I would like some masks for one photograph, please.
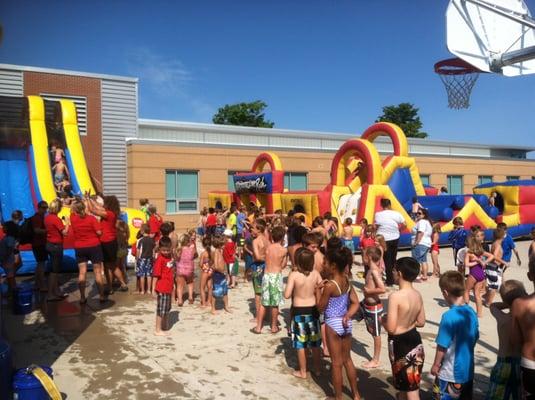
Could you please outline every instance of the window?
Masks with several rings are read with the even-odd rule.
[[[306,191],[308,188],[307,173],[290,172],[286,172],[284,176],[284,185],[285,189],[292,191]]]
[[[234,192],[235,190],[234,182],[233,177],[236,173],[247,173],[251,171],[236,171],[230,170],[228,171],[227,186],[227,190],[230,192]]]
[[[492,183],[493,181],[493,177],[491,176],[478,176],[478,185],[480,185],[488,183]]]
[[[518,180],[519,180],[520,177],[518,176],[507,176],[506,179],[507,181]]]
[[[166,179],[165,183],[166,189],[166,213],[170,214],[184,212],[194,212],[198,211],[198,171],[166,170]]]
[[[463,176],[459,175],[448,175],[447,178],[448,194],[452,195],[456,195],[463,194]]]
[[[41,93],[40,96],[44,99],[48,100],[57,101],[64,99],[73,101],[75,105],[77,114],[78,126],[79,134],[85,136],[87,135],[87,101],[86,97],[78,96],[64,95]]]
[[[430,175],[420,175],[420,177],[421,181],[424,186],[429,186],[430,184]]]

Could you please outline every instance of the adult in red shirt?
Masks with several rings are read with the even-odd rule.
[[[87,264],[91,261],[99,293],[99,298],[101,302],[107,301],[104,292],[103,280],[102,276],[103,268],[102,264],[103,258],[102,250],[99,237],[101,234],[100,224],[94,216],[87,214],[86,209],[86,204],[78,200],[71,208],[71,215],[70,219],[71,227],[74,237],[74,245],[79,271],[79,276],[78,281],[80,293],[80,303],[85,305],[86,301],[85,289],[86,285]]]
[[[157,244],[161,237],[160,228],[163,222],[162,218],[157,212],[156,206],[151,204],[148,208],[148,211],[150,215],[148,223],[150,230],[150,235],[154,240]]]
[[[112,286],[114,275],[120,283],[120,291],[125,292],[129,290],[126,284],[124,275],[117,261],[118,244],[117,239],[117,221],[120,214],[120,205],[116,196],[104,196],[104,205],[102,206],[90,199],[88,203],[90,212],[100,218],[100,222],[102,234],[100,238],[103,256],[104,268],[107,284],[107,293],[113,293]]]
[[[60,292],[58,284],[58,274],[60,271],[63,258],[63,241],[68,232],[70,223],[67,218],[64,225],[63,221],[57,215],[60,211],[62,207],[62,204],[57,198],[49,204],[48,214],[44,217],[44,223],[46,231],[46,247],[51,263],[51,272],[49,276],[49,281],[48,300],[51,301],[60,300],[67,296]]]
[[[33,233],[31,244],[34,257],[37,263],[35,273],[35,285],[40,291],[45,292],[47,291],[45,276],[45,267],[48,260],[48,254],[46,250],[46,231],[44,223],[45,215],[48,209],[48,204],[45,200],[38,203],[38,208],[36,213],[31,218]]]
[[[216,213],[214,208],[210,207],[208,211],[208,214],[206,218],[206,234],[209,236],[213,236],[215,233],[217,222],[217,218]]]

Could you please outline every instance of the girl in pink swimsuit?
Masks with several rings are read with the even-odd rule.
[[[194,259],[198,256],[195,243],[191,241],[190,235],[185,234],[180,238],[179,247],[177,250],[177,270],[176,285],[177,291],[176,295],[177,305],[182,307],[183,303],[183,297],[184,287],[187,283],[188,291],[188,302],[192,305],[194,301],[193,296],[194,266]]]

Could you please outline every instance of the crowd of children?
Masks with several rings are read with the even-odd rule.
[[[244,261],[243,283],[251,282],[254,303],[253,334],[262,334],[266,316],[272,335],[281,331],[279,309],[287,298],[291,303],[287,329],[300,366],[293,376],[304,379],[308,377],[307,352],[312,354],[313,374],[322,374],[322,356],[330,358],[334,399],[342,399],[344,369],[354,399],[360,398],[351,350],[353,321],[362,321],[373,340],[373,356],[361,366],[370,370],[381,366],[382,330],[386,331],[393,384],[402,399],[418,399],[425,357],[424,348],[418,331],[426,322],[423,299],[413,283],[422,281],[421,262],[411,257],[397,258],[393,272],[398,290],[386,286],[384,257],[387,249],[385,238],[377,232],[376,226],[365,219],[359,221],[362,233],[359,242],[361,259],[355,260],[356,247],[353,238],[353,220],[345,220],[338,233],[338,220],[329,215],[317,218],[307,227],[305,216],[297,213],[266,215],[265,210],[256,206],[242,207],[231,206],[228,210],[208,209],[202,211],[197,229],[191,229],[179,236],[172,222],[164,221],[146,198],[140,203],[147,216],[147,223],[141,226],[132,252],[135,256],[136,292],[141,295],[148,294],[156,298],[155,336],[167,336],[169,315],[173,302],[179,307],[195,303],[194,288],[195,276],[199,277],[200,306],[216,315],[219,300],[225,312],[230,313],[229,291],[239,285],[240,259]],[[430,372],[436,378],[433,390],[436,399],[472,399],[474,368],[474,349],[479,337],[479,319],[487,306],[497,322],[499,345],[496,364],[490,377],[487,399],[534,399],[535,365],[535,293],[529,296],[521,282],[503,279],[504,272],[510,267],[513,253],[520,266],[520,257],[504,223],[497,224],[491,245],[485,242],[485,232],[475,225],[466,231],[462,218],[456,217],[449,237],[453,250],[453,263],[458,269],[442,273],[438,262],[440,225],[434,224],[430,235],[433,272],[449,310],[443,314],[436,339],[437,348]],[[128,225],[117,222],[117,257],[122,266],[128,253]],[[529,253],[529,280],[535,282],[535,227]],[[353,285],[355,264],[363,268],[355,276],[363,279],[361,301]],[[285,286],[283,278],[288,264],[291,268]],[[388,313],[384,313],[383,302],[388,296]],[[471,295],[475,301],[475,311],[470,305]],[[197,238],[203,245],[199,256]],[[494,302],[498,292],[502,302]]]

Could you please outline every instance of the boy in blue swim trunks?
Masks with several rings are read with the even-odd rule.
[[[455,399],[464,400],[472,399],[474,371],[474,348],[479,336],[478,318],[474,309],[464,302],[465,284],[463,275],[457,271],[448,271],[440,277],[439,284],[444,298],[451,308],[443,314],[436,339],[437,347],[434,363],[431,369],[431,374],[437,377],[433,391],[436,400],[451,400]]]
[[[211,314],[216,315],[216,311],[215,304],[216,298],[223,298],[224,310],[229,313],[231,313],[228,303],[228,285],[226,264],[223,255],[223,248],[226,242],[226,238],[219,235],[214,235],[212,242],[212,246],[214,247],[213,258],[213,265],[212,286],[211,309]]]

